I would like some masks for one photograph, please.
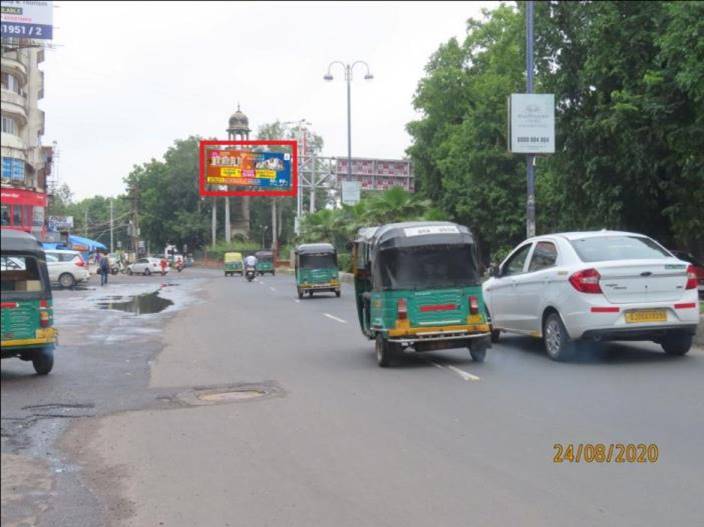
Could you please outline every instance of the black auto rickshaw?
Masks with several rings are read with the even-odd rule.
[[[259,251],[254,254],[257,259],[257,261],[255,268],[257,273],[262,276],[266,273],[271,273],[273,277],[275,274],[275,269],[273,260],[274,256],[272,251]]]
[[[490,345],[490,332],[483,300],[475,243],[471,233],[467,227],[448,222],[408,222],[361,229],[353,245],[353,265],[357,310],[362,333],[370,339],[375,339],[378,364],[385,367],[408,346],[419,351],[466,347],[475,361],[482,362]]]
[[[306,292],[311,298],[315,292],[323,291],[334,292],[338,298],[341,294],[336,248],[330,243],[316,243],[314,244],[300,244],[295,251],[295,270],[297,290],[299,298],[303,297]]]
[[[0,277],[1,286],[0,319],[1,358],[17,357],[26,361],[32,361],[35,370],[38,374],[47,375],[53,367],[53,353],[57,340],[53,322],[52,295],[44,250],[36,238],[24,232],[2,229],[1,234]]]

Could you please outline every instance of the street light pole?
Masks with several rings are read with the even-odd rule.
[[[372,80],[373,76],[370,72],[369,65],[363,61],[356,61],[351,64],[345,64],[339,61],[334,61],[329,64],[327,73],[324,77],[324,80],[329,81],[333,80],[333,77],[330,71],[333,65],[338,64],[343,67],[345,74],[345,79],[347,83],[347,123],[348,143],[347,172],[348,180],[352,181],[351,158],[351,82],[353,78],[353,71],[355,66],[362,63],[366,68],[365,80]]]
[[[527,192],[526,215],[526,229],[528,238],[535,236],[536,232],[535,203],[535,179],[534,164],[535,156],[529,153],[526,158],[527,166]],[[527,75],[526,80],[526,90],[528,94],[533,93],[534,68],[533,55],[533,41],[534,43],[533,26],[534,0],[528,0],[526,3],[526,71]]]

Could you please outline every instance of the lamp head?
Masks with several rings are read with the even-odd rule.
[[[333,76],[329,73],[328,73],[323,77],[325,81],[331,81],[333,80]]]

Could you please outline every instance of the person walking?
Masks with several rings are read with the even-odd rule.
[[[99,267],[101,278],[101,286],[106,285],[108,281],[108,277],[110,273],[110,267],[108,255],[102,254],[99,263]]]

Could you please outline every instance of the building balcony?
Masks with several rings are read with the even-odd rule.
[[[25,107],[26,105],[26,98],[10,90],[4,89],[0,89],[0,97],[2,104],[2,114],[12,117],[18,121],[19,126],[23,126],[27,124],[28,119]]]
[[[1,60],[1,67],[3,72],[12,74],[17,77],[21,79],[23,86],[26,85],[28,77],[27,70],[26,66],[21,62],[15,58],[12,58],[8,56],[3,56]]]
[[[26,160],[25,151],[26,145],[20,137],[13,134],[3,132],[1,135],[2,151],[2,157],[12,157]]]

